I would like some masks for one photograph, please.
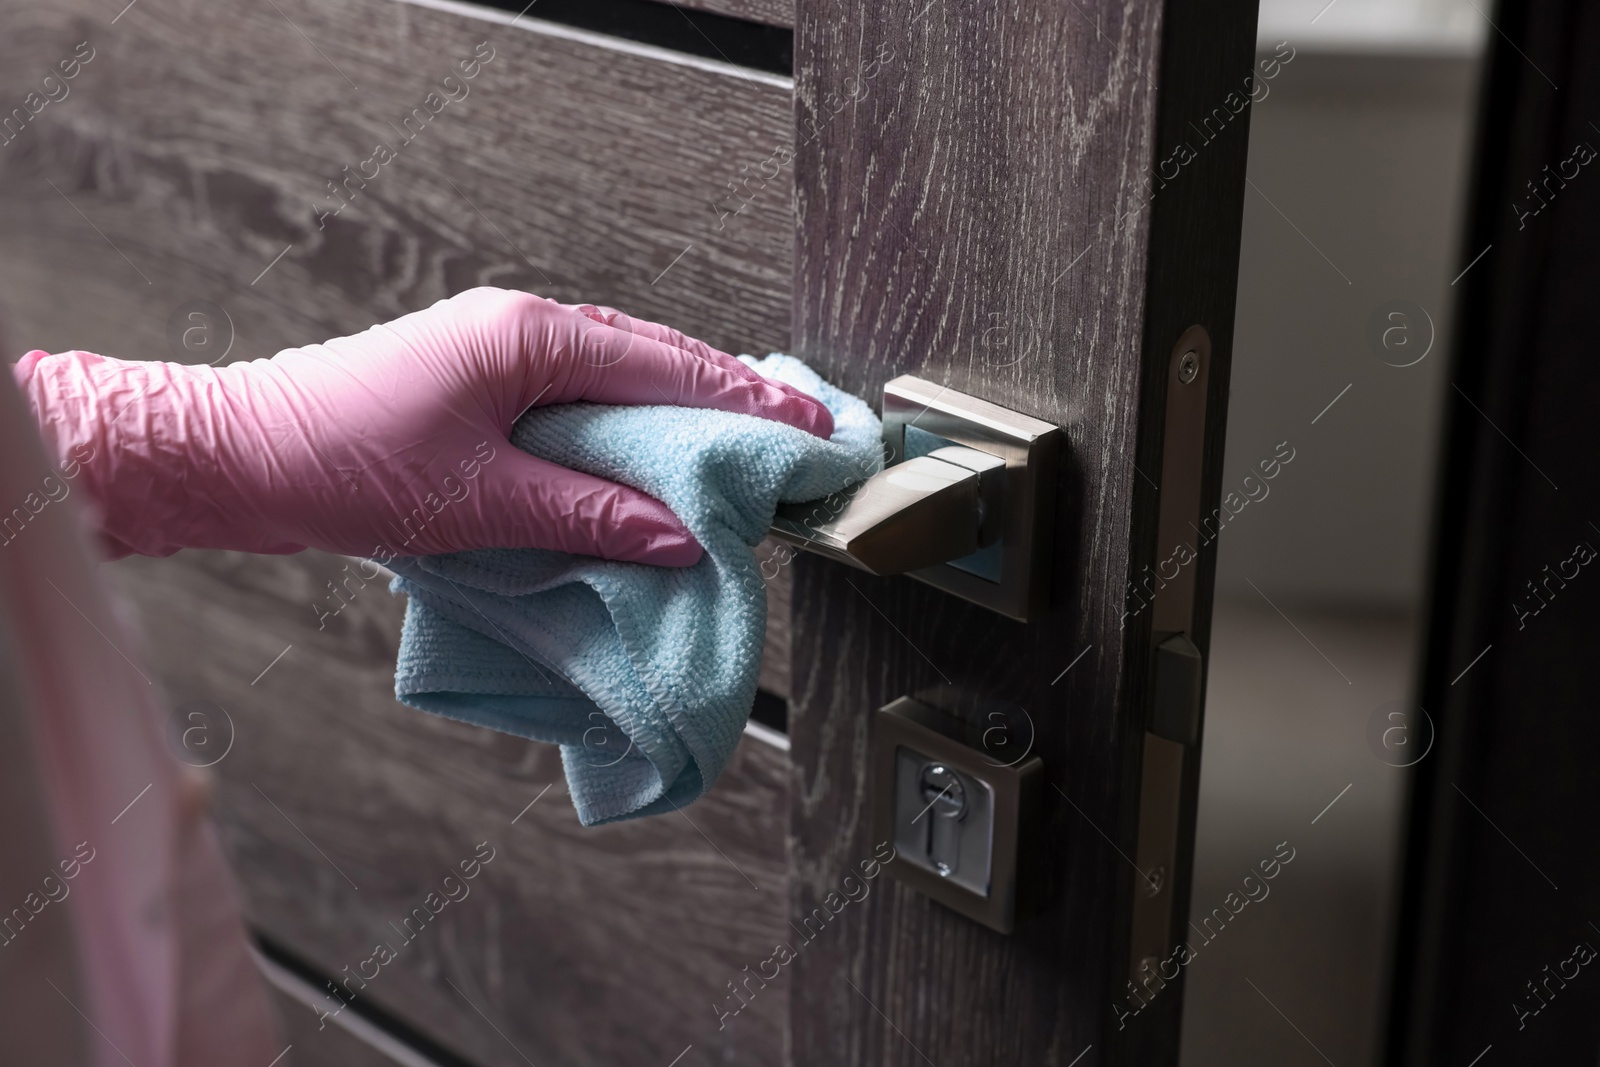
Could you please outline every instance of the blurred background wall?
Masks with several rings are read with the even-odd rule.
[[[1262,0],[1259,45],[1265,56],[1287,41],[1295,53],[1253,112],[1224,487],[1234,486],[1286,442],[1295,457],[1227,526],[1219,541],[1218,601],[1212,650],[1192,917],[1207,915],[1284,841],[1295,851],[1264,899],[1248,904],[1188,967],[1183,1053],[1184,1066],[1337,1064],[1341,1067],[1375,1062],[1405,771],[1382,760],[1367,739],[1368,722],[1411,693],[1442,404],[1460,401],[1447,382],[1452,283],[1479,250],[1459,247],[1480,58],[1492,9],[1464,0]]]

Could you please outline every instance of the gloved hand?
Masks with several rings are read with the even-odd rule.
[[[49,445],[96,504],[109,555],[166,555],[188,546],[287,554],[308,547],[355,555],[419,555],[487,547],[536,547],[667,565],[691,565],[701,556],[700,546],[666,506],[643,493],[529,456],[507,444],[512,425],[528,407],[573,401],[713,407],[782,421],[825,438],[832,433],[832,418],[822,404],[788,387],[767,381],[732,357],[670,328],[592,305],[567,306],[523,292],[479,287],[353,336],[220,367],[115,360],[84,352],[28,353],[14,369]]]

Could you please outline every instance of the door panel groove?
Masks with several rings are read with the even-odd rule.
[[[403,1067],[479,1067],[408,1024],[406,1020],[368,998],[337,999],[326,990],[334,988],[333,979],[269,937],[256,935],[255,944],[266,979],[285,994],[282,1006],[287,1037],[297,1053],[288,1065],[323,1064],[333,1067],[338,1052],[323,1049],[338,1043],[319,1039],[329,1026],[349,1032],[369,1046],[388,1046],[391,1050],[382,1060]],[[308,1014],[318,1023],[314,1028],[305,1018]]]
[[[793,76],[793,31],[789,28],[702,10],[689,10],[657,0],[535,0],[470,0],[470,4],[501,10],[532,20],[576,27],[674,51],[786,76]]]

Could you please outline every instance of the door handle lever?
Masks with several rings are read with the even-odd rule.
[[[769,530],[774,539],[877,575],[906,574],[1011,617],[1027,622],[1045,609],[1056,458],[1061,433],[1057,427],[911,375],[888,381],[883,392],[883,427],[889,466],[859,484],[825,499],[781,506]]]
[[[835,496],[816,501],[781,506],[769,532],[777,539],[880,576],[902,574],[965,557],[996,540],[998,505],[1005,463],[1000,457],[962,446],[947,446],[888,468]]]

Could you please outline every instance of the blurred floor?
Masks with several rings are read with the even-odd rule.
[[[1354,1067],[1374,1062],[1397,841],[1397,816],[1405,773],[1380,761],[1367,745],[1367,721],[1381,705],[1408,695],[1417,626],[1409,614],[1317,611],[1280,602],[1288,621],[1259,596],[1252,600],[1218,601],[1211,652],[1192,913],[1196,919],[1218,906],[1283,841],[1296,850],[1263,899],[1247,904],[1214,941],[1199,947],[1188,969],[1182,1050],[1182,1067],[1333,1064]]]

